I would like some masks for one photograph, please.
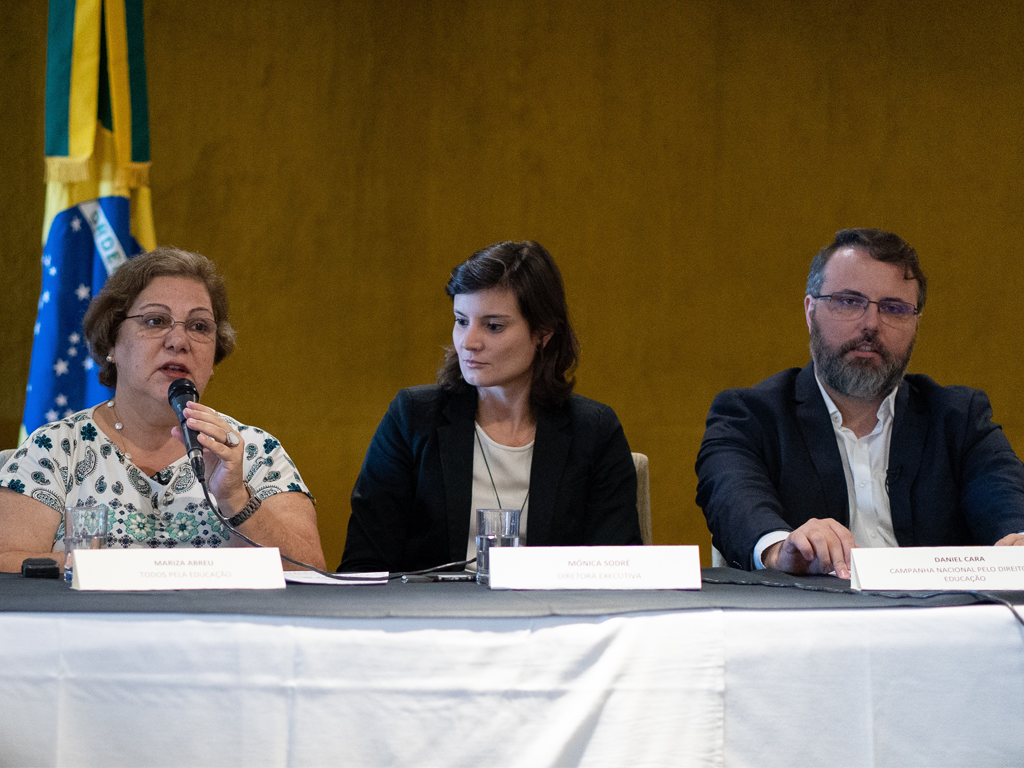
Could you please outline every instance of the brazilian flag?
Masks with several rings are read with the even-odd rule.
[[[149,185],[149,139],[142,0],[50,0],[49,7],[45,120],[45,165],[46,203],[43,230],[42,281],[21,435],[21,440],[39,426],[98,403],[112,395],[108,389],[100,385],[82,333],[81,322],[89,302],[123,261],[156,245]]]

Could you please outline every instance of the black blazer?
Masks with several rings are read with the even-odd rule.
[[[786,370],[748,389],[729,389],[716,396],[706,422],[706,430],[697,459],[697,503],[704,511],[714,544],[733,567],[750,569],[756,541],[770,531],[795,529],[812,518],[832,517],[849,528],[848,494],[842,461],[829,414],[810,365]],[[983,391],[961,386],[942,387],[925,375],[906,375],[896,396],[890,448],[887,487],[894,530],[899,546],[990,545],[1007,534],[1024,531],[1024,469],[998,424],[993,423],[990,403]]]
[[[434,385],[404,389],[395,397],[373,438],[351,497],[352,511],[340,571],[401,571],[418,570],[465,559],[471,510],[476,390],[452,394]],[[613,409],[575,394],[560,408],[539,411],[531,468],[528,545],[641,545],[636,499],[637,481],[629,446]]]

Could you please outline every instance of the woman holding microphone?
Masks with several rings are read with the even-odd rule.
[[[167,398],[172,381],[188,378],[201,396],[218,363],[233,350],[235,333],[228,320],[226,290],[212,262],[202,256],[166,246],[128,260],[111,276],[86,313],[82,326],[102,384],[115,388],[113,399],[38,428],[0,469],[0,570],[16,572],[28,557],[52,557],[62,564],[65,506],[105,504],[108,510],[107,545],[111,547],[219,547],[231,543],[234,536],[210,507],[186,451],[178,419]],[[198,402],[198,396],[183,409],[189,427],[198,434],[209,488],[223,518],[259,544],[278,547],[283,554],[318,567],[325,566],[311,496],[287,453],[273,436],[255,427],[244,425]]]

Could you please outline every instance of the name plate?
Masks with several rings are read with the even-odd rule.
[[[618,590],[643,590],[666,589],[701,590],[701,574],[698,546],[682,546],[593,546],[571,547],[498,547],[490,549],[490,589],[551,590],[611,589]]]
[[[188,590],[195,589],[284,589],[285,582],[278,548],[172,549],[131,549],[75,550],[72,589],[102,591]]]
[[[857,590],[900,590],[951,591],[974,590],[1001,591],[1024,590],[1024,547],[964,547],[854,548],[851,552],[851,588]]]

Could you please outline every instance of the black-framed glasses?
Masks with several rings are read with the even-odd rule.
[[[866,297],[858,294],[843,292],[836,292],[831,294],[821,295],[812,295],[812,299],[828,301],[828,308],[832,314],[841,320],[857,320],[864,316],[870,304],[875,304],[878,309],[879,316],[882,321],[893,326],[903,326],[909,324],[919,315],[920,311],[917,307],[909,303],[896,299],[884,299],[877,301],[870,300]]]
[[[198,342],[205,343],[214,341],[216,337],[217,325],[210,317],[196,317],[181,321],[175,321],[171,315],[161,312],[149,312],[138,315],[129,316],[125,318],[138,321],[142,328],[142,335],[149,338],[157,338],[165,336],[175,325],[182,324],[189,337]]]

